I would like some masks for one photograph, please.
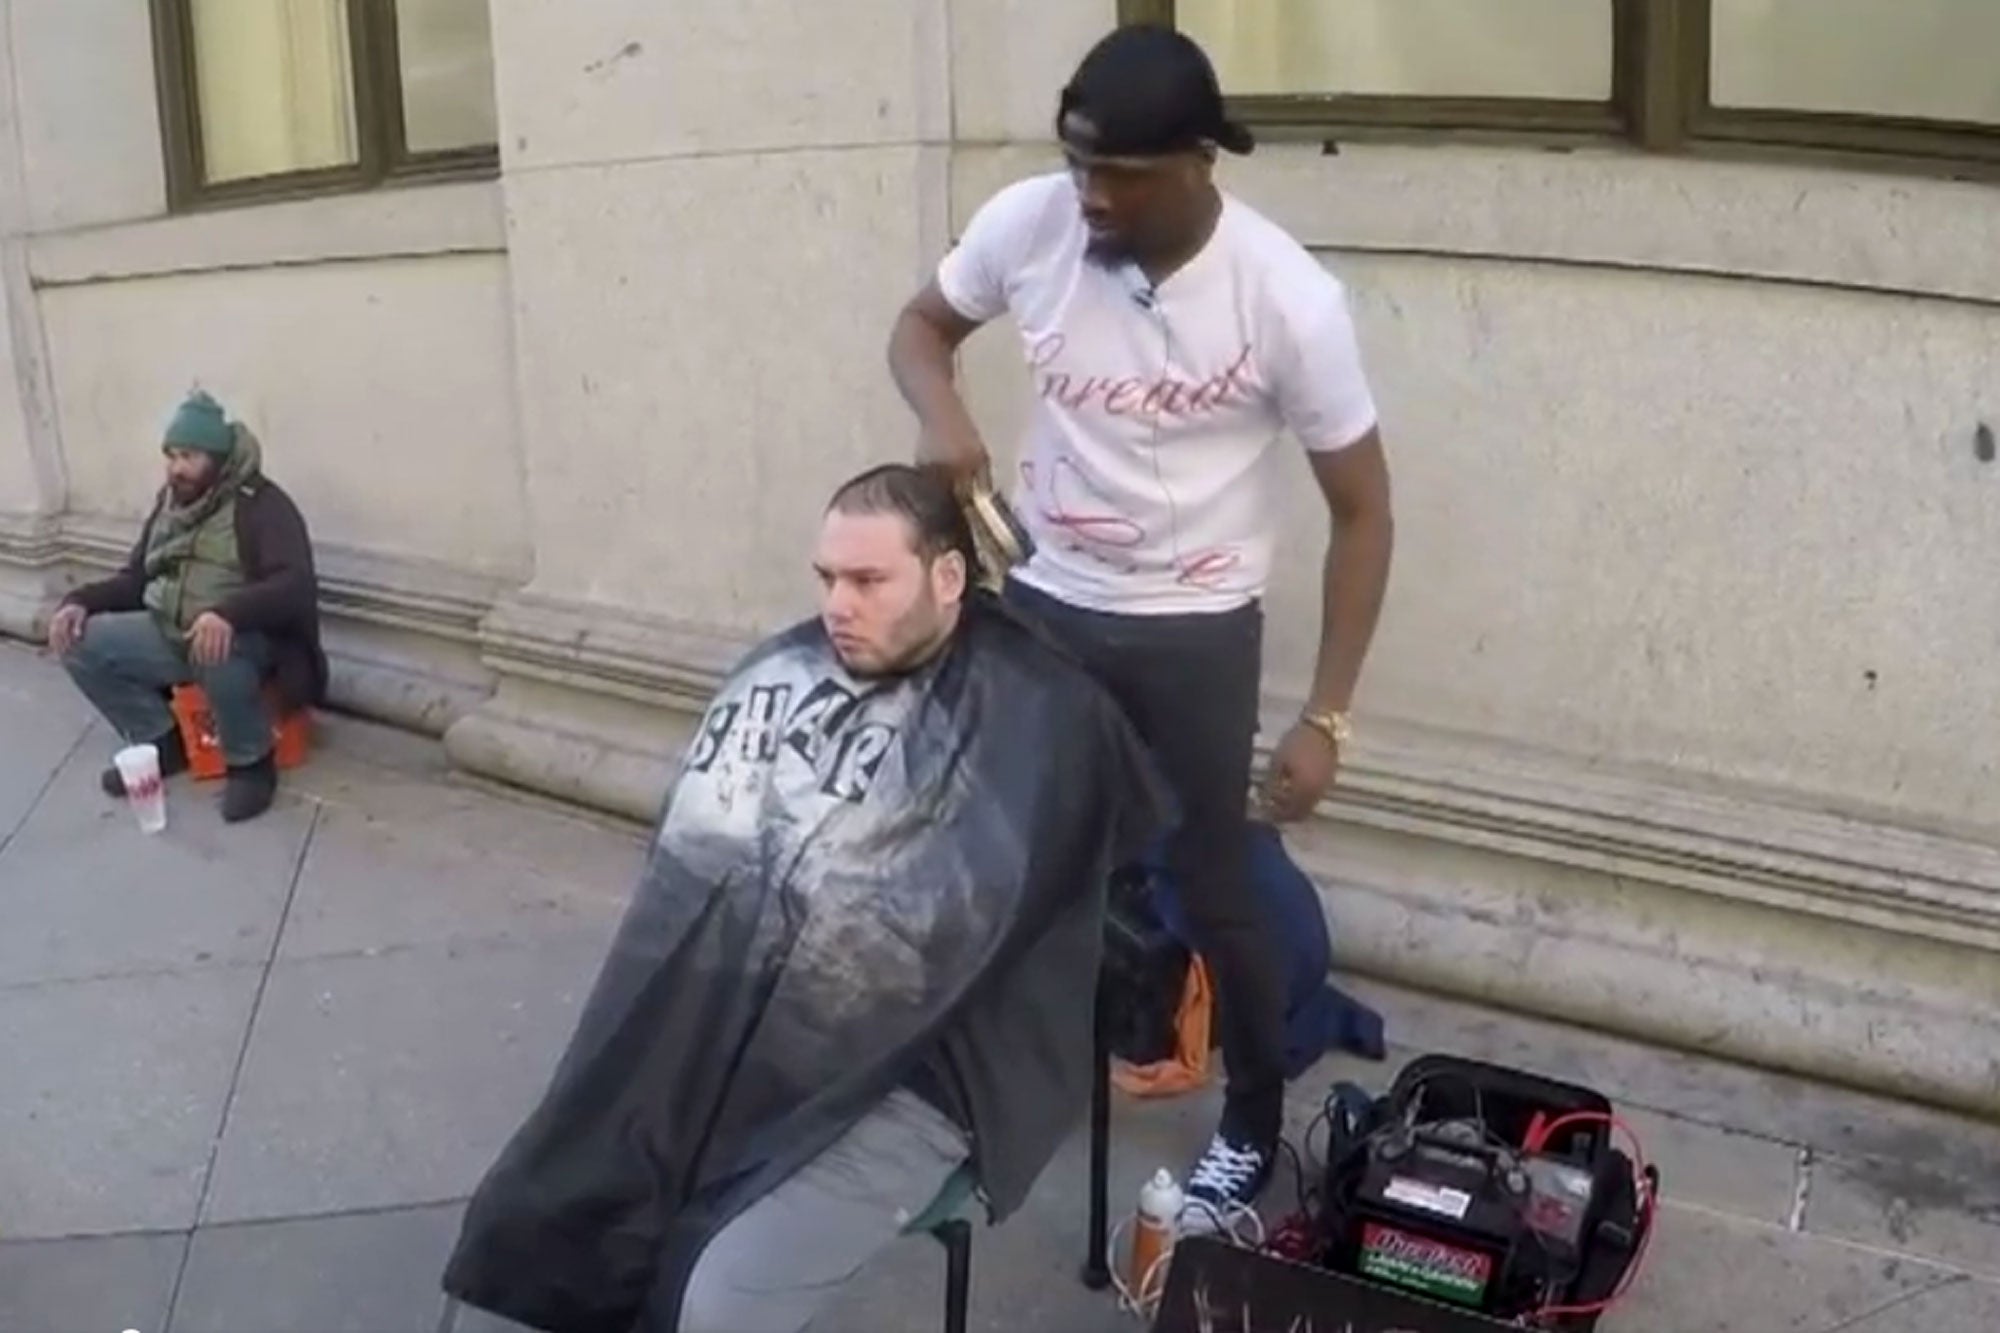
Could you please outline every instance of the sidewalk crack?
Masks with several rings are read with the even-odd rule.
[[[201,1187],[167,1307],[165,1330],[170,1333],[177,1319],[180,1300],[196,1234],[201,1229],[210,1198],[217,1161],[231,1117],[266,992],[319,824],[324,806],[316,800],[311,803],[311,817],[291,870],[285,901],[262,968],[224,1098],[220,1119],[208,1152]]]
[[[1934,1293],[1955,1285],[1971,1281],[1968,1275],[1954,1272],[1933,1283],[1900,1294],[1878,1305],[1823,1329],[1819,1333],[1847,1333],[1887,1312]]]
[[[61,775],[89,739],[92,729],[89,725],[85,725],[57,763],[52,767],[47,778],[27,806],[18,822],[0,836],[0,855],[4,853],[18,834],[32,819]]]

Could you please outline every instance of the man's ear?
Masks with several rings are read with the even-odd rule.
[[[945,552],[935,563],[933,576],[936,581],[934,591],[940,600],[955,602],[962,601],[967,594],[971,575],[966,558],[962,552],[954,550]]]

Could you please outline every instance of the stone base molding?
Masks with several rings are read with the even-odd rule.
[[[2000,1115],[2000,830],[1911,828],[1864,812],[1832,813],[1776,793],[1724,789],[1682,774],[1629,772],[1607,763],[1366,718],[1335,797],[1289,842],[1324,891],[1341,967],[1442,992],[1985,1115]],[[487,779],[650,821],[705,699],[747,644],[744,637],[617,607],[572,603],[438,566],[329,549],[321,563],[336,706],[439,736],[453,763]],[[74,518],[61,523],[0,518],[0,630],[27,637],[67,581],[115,562],[127,541],[116,524]],[[1290,711],[1274,702],[1266,735],[1277,735]]]

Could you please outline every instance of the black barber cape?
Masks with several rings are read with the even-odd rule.
[[[704,1245],[723,1225],[830,1144],[921,1065],[1007,1014],[1012,987],[1033,995],[1022,1014],[1030,1025],[1061,1011],[1061,1040],[1017,1042],[1063,1069],[1013,1068],[1021,1093],[1053,1092],[1068,1104],[1038,1108],[1051,1133],[1007,1145],[1010,1115],[982,1112],[976,1087],[965,1110],[983,1176],[988,1154],[1013,1153],[1012,1176],[1033,1178],[1081,1111],[1106,878],[1162,830],[1167,810],[1145,752],[1111,699],[1077,666],[991,595],[974,594],[949,650],[908,678],[861,682],[843,671],[817,621],[800,624],[757,647],[731,672],[707,711],[667,800],[642,878],[545,1095],[475,1191],[443,1282],[464,1303],[555,1333],[672,1333],[687,1278]]]

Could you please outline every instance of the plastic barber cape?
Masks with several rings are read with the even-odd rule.
[[[1167,811],[1144,750],[1113,702],[1073,663],[989,594],[976,593],[949,650],[908,678],[863,682],[843,671],[817,621],[799,625],[760,645],[730,675],[707,711],[665,806],[642,879],[545,1095],[476,1190],[443,1282],[452,1296],[530,1326],[567,1333],[665,1333],[675,1327],[682,1289],[704,1244],[728,1221],[827,1146],[921,1066],[949,1065],[995,1217],[1009,1212],[1085,1108],[1090,1022],[1108,874],[1160,833]],[[980,1052],[1012,1067],[978,1070]]]

